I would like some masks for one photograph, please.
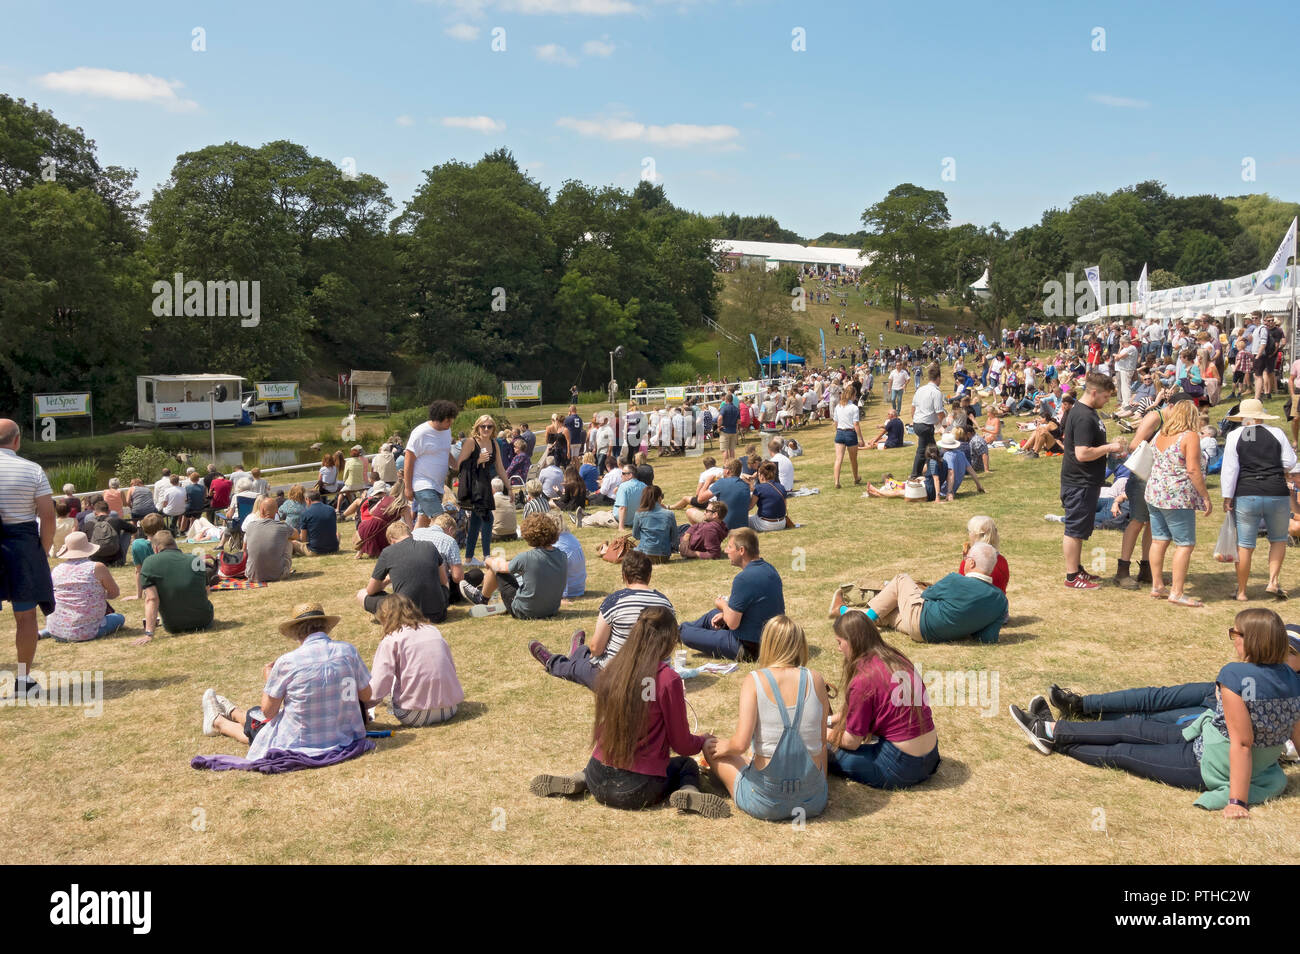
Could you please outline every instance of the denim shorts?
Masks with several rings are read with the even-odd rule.
[[[1153,540],[1171,541],[1178,547],[1194,546],[1196,542],[1196,511],[1192,509],[1166,509],[1148,505]]]
[[[801,797],[790,797],[774,798],[763,789],[767,787],[755,781],[762,774],[751,764],[743,770],[736,783],[733,798],[737,808],[754,818],[771,821],[790,821],[797,817],[797,809],[803,809],[805,818],[817,817],[825,811],[828,801],[828,789],[825,777],[816,772],[821,784],[812,792],[804,792]]]
[[[1128,479],[1125,492],[1128,499],[1131,520],[1141,524],[1150,523],[1149,509],[1145,499],[1146,481],[1132,473]]]
[[[858,446],[858,438],[855,430],[851,428],[837,428],[835,434],[834,443],[854,447]]]
[[[1253,550],[1256,545],[1261,519],[1267,527],[1268,542],[1273,543],[1287,541],[1289,533],[1290,505],[1289,497],[1275,496],[1246,496],[1236,498],[1234,506],[1239,548]]]
[[[425,489],[415,491],[414,496],[420,513],[432,519],[443,512],[443,495],[435,490]]]

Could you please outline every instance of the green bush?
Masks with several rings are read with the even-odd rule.
[[[586,404],[604,404],[608,403],[608,391],[585,391],[579,393],[574,403],[581,405]]]
[[[158,479],[163,469],[173,467],[178,462],[172,451],[151,444],[144,447],[127,445],[119,455],[115,470],[115,474],[124,484],[137,477],[147,484],[151,483]]]
[[[660,376],[662,384],[669,385],[678,385],[693,384],[700,373],[691,363],[684,361],[675,361],[667,363],[663,368]]]
[[[500,398],[485,394],[480,394],[472,397],[465,403],[465,410],[478,410],[500,406]]]
[[[60,495],[64,484],[72,483],[79,492],[104,489],[98,486],[98,461],[91,459],[81,459],[46,468],[47,477],[55,495]]]
[[[458,437],[462,432],[470,436],[475,422],[484,412],[478,409],[467,409],[458,415],[452,426],[453,438]],[[490,414],[493,419],[498,430],[511,427],[511,422],[503,413]]]
[[[478,365],[463,361],[435,361],[425,365],[420,369],[414,391],[416,401],[426,406],[436,399],[446,399],[462,405],[472,396],[483,394],[498,394],[501,389],[499,379]]]

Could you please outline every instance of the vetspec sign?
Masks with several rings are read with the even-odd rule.
[[[87,416],[91,414],[91,393],[66,393],[64,394],[38,394],[33,396],[35,411],[37,418]]]

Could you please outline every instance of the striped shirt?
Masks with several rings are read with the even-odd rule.
[[[643,611],[650,608],[663,607],[672,612],[674,607],[665,595],[654,589],[637,589],[625,587],[612,593],[603,600],[598,614],[611,628],[610,637],[603,653],[593,658],[591,662],[602,668],[619,652]]]
[[[42,496],[52,496],[52,490],[45,472],[38,464],[19,457],[12,448],[0,448],[0,522],[11,524],[36,521],[35,500]]]

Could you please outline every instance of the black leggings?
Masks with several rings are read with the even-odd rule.
[[[605,765],[593,756],[584,771],[587,787],[598,802],[609,807],[632,810],[639,810],[661,802],[669,795],[686,785],[699,786],[699,767],[693,758],[681,756],[670,759],[665,776],[653,776]]]

